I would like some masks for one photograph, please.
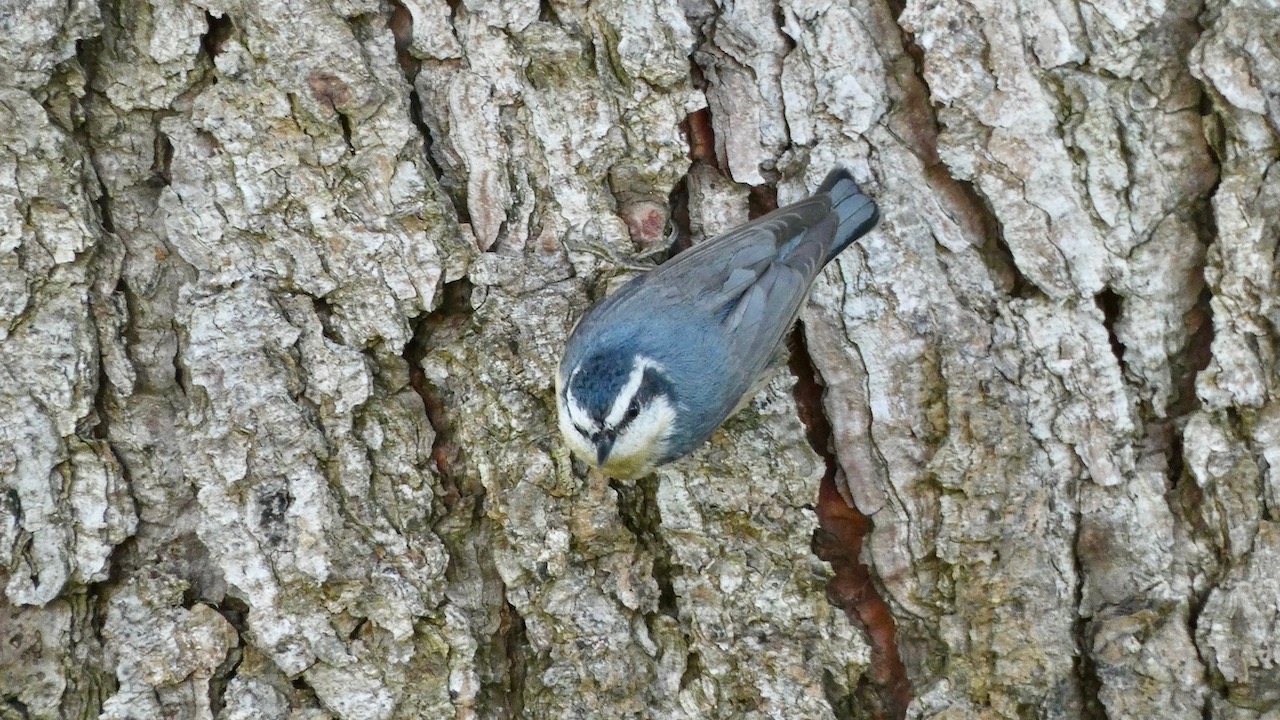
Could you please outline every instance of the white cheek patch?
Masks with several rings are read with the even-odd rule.
[[[605,467],[606,471],[615,469],[625,478],[647,473],[663,454],[675,419],[675,410],[665,397],[658,396],[653,398],[627,426],[618,437]]]

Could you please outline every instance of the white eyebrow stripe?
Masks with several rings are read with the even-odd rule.
[[[642,356],[637,356],[634,366],[626,384],[620,391],[614,402],[606,419],[606,424],[616,428],[626,414],[631,401],[639,390],[646,370],[651,367],[659,367],[656,363]]]
[[[573,396],[572,390],[566,385],[565,392],[565,406],[571,422],[575,425],[584,429],[591,430],[597,429],[594,423]]]

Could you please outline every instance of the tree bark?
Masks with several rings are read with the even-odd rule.
[[[508,0],[0,1],[0,718],[506,718],[1280,718],[1280,355],[1280,22],[1272,0],[1185,1]],[[695,243],[808,192],[835,162],[847,165],[880,203],[884,220],[826,271],[791,343],[791,365],[699,452],[636,482],[611,481],[575,467],[555,432],[553,370],[573,319],[672,236]]]

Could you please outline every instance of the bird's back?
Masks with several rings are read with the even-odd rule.
[[[681,430],[674,457],[703,442],[721,424],[767,365],[798,314],[820,269],[878,222],[876,203],[863,194],[846,170],[833,169],[813,196],[765,215],[727,233],[689,249],[645,275],[636,278],[593,308],[581,321],[566,349],[566,362],[587,349],[574,347],[574,340],[589,337],[594,350],[616,344],[630,352],[642,353],[662,363],[679,397]]]

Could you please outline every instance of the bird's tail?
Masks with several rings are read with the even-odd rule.
[[[815,194],[827,193],[831,197],[832,212],[838,216],[838,224],[835,234],[835,240],[825,260],[827,264],[858,238],[870,231],[877,223],[880,217],[878,207],[872,198],[862,192],[849,172],[843,168],[837,166],[828,175]]]

